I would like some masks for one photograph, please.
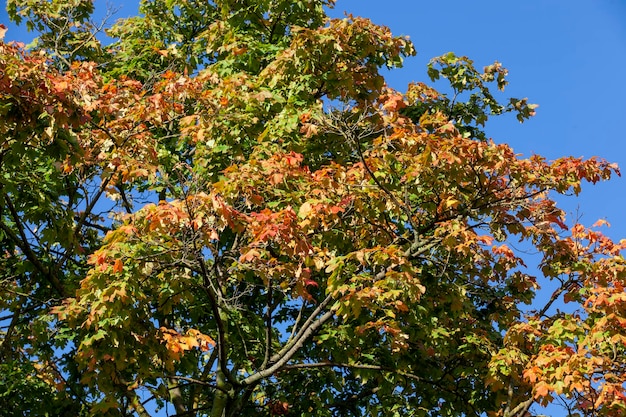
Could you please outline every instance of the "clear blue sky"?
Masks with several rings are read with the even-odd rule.
[[[624,124],[626,120],[626,84],[623,79],[626,66],[626,0],[550,0],[528,1],[476,0],[384,0],[338,0],[333,16],[341,16],[346,12],[370,18],[376,23],[390,27],[394,34],[411,36],[419,55],[407,60],[404,68],[389,73],[388,84],[402,92],[410,81],[427,81],[426,66],[430,58],[450,51],[470,57],[480,68],[497,60],[509,69],[509,85],[505,95],[521,98],[528,97],[530,102],[539,104],[537,116],[521,125],[512,116],[492,120],[486,129],[495,141],[510,143],[518,153],[528,156],[534,152],[553,160],[561,156],[600,157],[619,164],[626,174],[626,145]],[[561,199],[570,223],[580,213],[583,223],[590,225],[600,218],[606,218],[613,226],[605,232],[614,239],[626,238],[626,179],[616,178],[608,182],[584,187],[581,197]],[[28,41],[33,36],[11,26],[6,39]],[[117,14],[121,17],[135,13],[136,2],[127,2]],[[9,24],[4,9],[0,14],[0,23]],[[105,9],[105,0],[96,0],[97,7]]]

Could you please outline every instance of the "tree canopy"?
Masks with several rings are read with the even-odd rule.
[[[626,264],[622,255],[626,241],[614,242],[601,233],[602,220],[590,227],[568,223],[554,196],[580,193],[583,182],[595,183],[620,173],[615,165],[599,159],[523,157],[485,134],[489,118],[510,112],[521,122],[535,114],[527,99],[497,100],[506,83],[507,70],[498,62],[479,69],[470,59],[450,53],[432,60],[427,75],[450,82],[442,91],[417,81],[402,92],[387,87],[382,69],[396,67],[415,53],[412,42],[362,17],[327,18],[335,0],[142,0],[138,15],[109,25],[92,22],[93,4],[90,0],[7,0],[8,15],[40,34],[32,47],[0,39],[0,406],[18,416],[70,415],[153,416],[162,408],[177,416],[527,416],[532,407],[559,401],[573,417],[626,415]],[[538,271],[524,265],[526,247],[538,253]],[[537,299],[547,281],[557,289]],[[11,36],[0,26],[0,38]]]

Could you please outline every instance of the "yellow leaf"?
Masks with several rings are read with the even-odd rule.
[[[449,209],[450,208],[455,208],[459,206],[460,205],[460,201],[457,199],[453,197],[451,197],[447,199],[445,203],[445,207]]]
[[[427,144],[424,150],[418,158],[418,161],[423,165],[429,165],[432,160],[432,151],[430,146],[428,145]]]
[[[311,213],[312,209],[312,207],[310,203],[308,202],[306,202],[302,204],[298,212],[298,216],[301,218],[306,218]]]

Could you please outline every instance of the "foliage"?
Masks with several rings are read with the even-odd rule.
[[[139,16],[116,22],[108,31],[114,42],[104,49],[95,35],[91,2],[10,0],[9,14],[42,34],[31,51],[16,43],[0,43],[0,149],[1,341],[0,403],[18,415],[51,415],[50,407],[65,415],[148,416],[161,407],[182,416],[296,415],[301,416],[525,416],[532,405],[562,400],[572,415],[622,415],[626,413],[624,354],[626,344],[625,241],[614,243],[593,226],[569,225],[551,196],[579,193],[584,181],[594,183],[619,173],[616,166],[599,159],[520,157],[508,146],[487,138],[482,128],[491,116],[512,112],[521,122],[535,113],[526,99],[498,103],[495,90],[506,86],[506,71],[498,62],[479,71],[470,59],[449,53],[432,61],[428,75],[450,81],[449,96],[423,83],[412,83],[404,94],[389,88],[379,70],[398,66],[414,52],[411,42],[364,18],[327,19],[325,11],[334,1],[142,1]],[[517,242],[533,247],[540,258],[540,278],[525,267]],[[558,287],[537,310],[528,309],[546,280]],[[564,301],[566,312],[553,308]]]

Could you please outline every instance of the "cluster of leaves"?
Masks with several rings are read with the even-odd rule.
[[[624,354],[626,343],[625,242],[614,243],[595,228],[568,225],[550,193],[577,194],[585,181],[594,183],[620,172],[604,160],[521,158],[510,147],[487,138],[481,129],[490,116],[511,112],[522,122],[535,110],[525,99],[499,104],[490,89],[504,89],[506,71],[498,62],[479,71],[469,59],[448,54],[433,60],[428,74],[450,80],[452,98],[422,83],[411,84],[404,94],[386,87],[380,68],[398,66],[414,52],[411,42],[364,18],[327,19],[323,10],[333,1],[142,1],[139,16],[117,22],[108,32],[117,39],[106,49],[99,44],[89,21],[92,2],[11,0],[8,12],[42,33],[32,52],[15,43],[0,42],[0,176],[0,243],[1,247],[0,306],[0,402],[24,415],[47,415],[46,404],[75,415],[150,416],[155,408],[172,407],[177,415],[422,416],[524,416],[532,406],[562,399],[572,415],[619,415],[626,412]],[[527,270],[512,241],[533,245],[541,258],[541,280]],[[544,279],[556,281],[558,287],[543,307],[527,312]],[[568,314],[550,308],[561,301],[574,306]]]

